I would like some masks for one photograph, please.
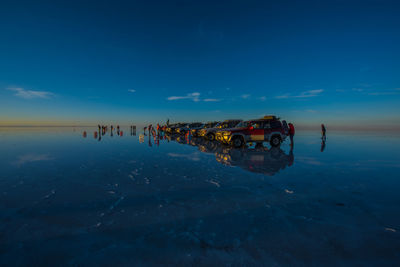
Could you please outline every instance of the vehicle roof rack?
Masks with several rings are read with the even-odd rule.
[[[280,118],[278,118],[274,115],[267,115],[263,117],[260,119],[267,120],[276,120]]]

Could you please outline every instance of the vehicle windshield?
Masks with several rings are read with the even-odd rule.
[[[201,123],[193,123],[188,126],[190,127],[192,128],[193,127],[199,127],[203,124]]]
[[[205,128],[211,128],[215,127],[220,123],[216,122],[213,122],[205,124]]]
[[[248,127],[249,123],[249,121],[241,121],[243,122],[239,122],[235,127],[236,128],[244,128]]]

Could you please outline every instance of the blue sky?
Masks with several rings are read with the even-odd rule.
[[[64,1],[1,1],[0,17],[0,124],[57,124],[124,123],[164,122],[168,118],[172,121],[190,121],[232,118],[250,119],[266,114],[276,114],[299,125],[317,125],[322,122],[332,125],[400,125],[400,1],[374,1]]]

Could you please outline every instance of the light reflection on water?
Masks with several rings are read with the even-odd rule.
[[[0,265],[111,264],[115,265],[142,264],[177,264],[300,265],[343,264],[392,265],[400,260],[400,226],[399,197],[400,144],[398,136],[365,134],[330,133],[324,146],[317,133],[305,132],[296,133],[293,151],[287,142],[278,148],[252,146],[245,149],[232,149],[202,140],[171,137],[160,140],[147,136],[131,135],[129,128],[123,129],[123,136],[107,134],[94,137],[95,128],[9,128],[0,130],[0,206]]]

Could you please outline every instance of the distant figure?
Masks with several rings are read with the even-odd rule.
[[[294,138],[295,133],[295,129],[293,124],[291,123],[288,124],[289,128],[289,134],[292,148],[294,144],[293,136]]]
[[[169,126],[169,119],[167,119],[166,125]]]
[[[325,140],[322,140],[321,147],[320,151],[323,152],[325,148],[325,142],[326,144]]]
[[[99,132],[100,134],[101,127],[99,124],[98,127]]]
[[[326,129],[324,125],[325,124],[321,124],[322,139],[323,140],[325,141],[326,139]]]
[[[151,123],[148,127],[149,135],[151,135],[152,129],[152,125]]]
[[[157,124],[157,135],[161,134],[160,133],[160,126],[158,122]]]

